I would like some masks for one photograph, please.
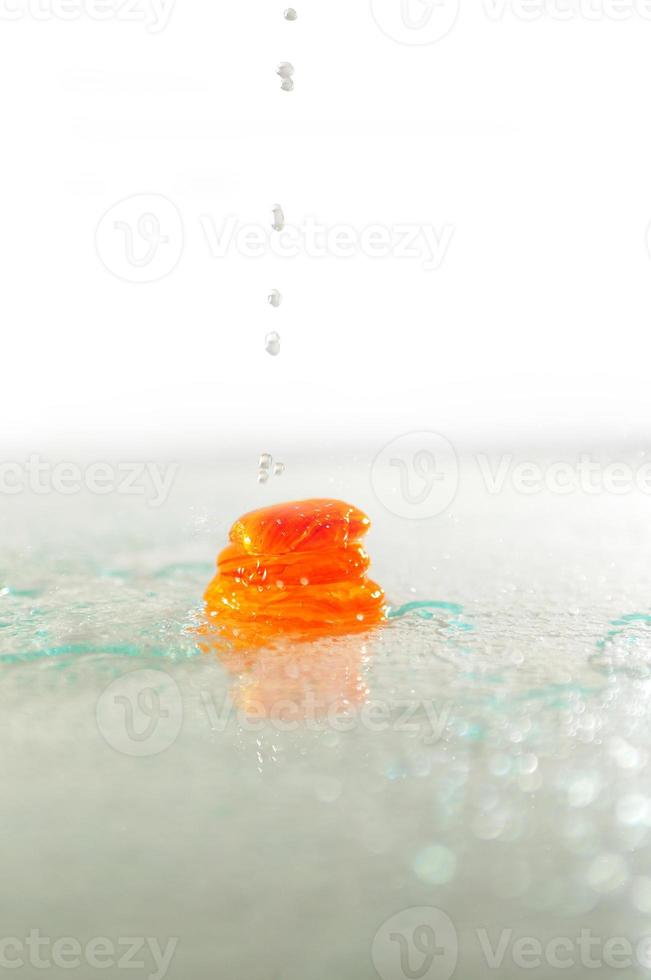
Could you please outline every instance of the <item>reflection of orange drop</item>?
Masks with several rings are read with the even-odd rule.
[[[230,532],[230,544],[218,557],[218,573],[204,594],[211,625],[222,638],[239,648],[259,648],[284,637],[299,641],[356,632],[368,629],[385,619],[386,611],[383,590],[365,576],[370,560],[359,542],[371,526],[369,519],[358,509],[341,501],[316,499],[277,505],[249,513],[235,522]]]
[[[317,642],[310,647],[296,645],[279,648],[258,649],[247,653],[241,650],[224,650],[218,646],[216,651],[220,660],[234,679],[230,694],[234,705],[248,715],[253,715],[258,719],[269,719],[281,730],[291,721],[312,720],[319,722],[330,717],[334,726],[337,717],[351,713],[357,705],[365,701],[369,693],[365,675],[365,667],[370,658],[365,637],[356,636],[336,639],[320,649]]]

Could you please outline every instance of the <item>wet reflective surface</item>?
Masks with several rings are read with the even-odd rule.
[[[368,548],[392,608],[392,618],[379,632],[249,655],[203,656],[196,642],[202,591],[214,568],[214,556],[236,514],[281,498],[243,474],[183,470],[167,504],[155,511],[134,497],[3,499],[0,614],[3,796],[0,817],[5,842],[4,935],[24,937],[33,925],[52,938],[74,936],[83,945],[96,936],[178,938],[167,977],[345,978],[494,975],[504,976],[647,977],[651,960],[639,940],[651,933],[651,729],[649,497],[496,494],[464,483],[452,507],[432,520],[409,522],[386,511],[374,496],[366,466],[314,473],[293,463],[291,495],[323,491],[358,503],[374,520]],[[116,964],[103,976],[122,976]],[[70,975],[53,965],[48,975]]]

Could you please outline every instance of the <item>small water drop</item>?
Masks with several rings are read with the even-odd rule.
[[[270,453],[262,453],[259,459],[258,478],[258,483],[267,483],[269,479],[270,475],[279,476],[285,471],[285,464],[281,462],[274,463],[273,458]]]
[[[268,297],[268,302],[272,307],[277,308],[281,305],[282,301],[282,295],[277,289],[273,289],[270,293]]]
[[[279,232],[283,230],[285,222],[284,212],[280,204],[275,204],[272,210],[273,216],[272,226],[273,230]]]
[[[294,73],[294,68],[289,62],[282,62],[277,69],[277,75],[282,79],[281,88],[284,91],[292,91],[294,87],[294,83],[292,77]]]
[[[284,14],[284,18],[288,21],[296,21],[298,16],[296,10],[290,7],[285,10]]]
[[[280,352],[280,335],[275,331],[268,334],[265,341],[265,348],[268,354],[272,356],[277,356]]]

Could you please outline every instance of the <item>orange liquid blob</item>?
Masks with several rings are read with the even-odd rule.
[[[230,528],[230,543],[218,557],[218,572],[205,593],[210,627],[236,648],[261,648],[283,637],[299,641],[346,634],[368,629],[386,619],[386,606],[383,589],[366,577],[369,559],[360,542],[371,526],[369,519],[357,508],[337,500],[314,499],[268,507],[244,515]]]

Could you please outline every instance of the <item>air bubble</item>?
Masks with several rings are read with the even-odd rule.
[[[298,16],[296,10],[293,8],[287,8],[284,13],[284,18],[288,21],[296,21]]]
[[[269,469],[273,462],[273,458],[269,453],[264,453],[260,455],[259,462],[259,469]]]
[[[277,462],[274,467],[274,476],[282,476],[285,471],[285,464],[281,462]]]
[[[268,354],[275,357],[280,353],[280,335],[275,331],[267,334],[265,341],[265,348]]]

